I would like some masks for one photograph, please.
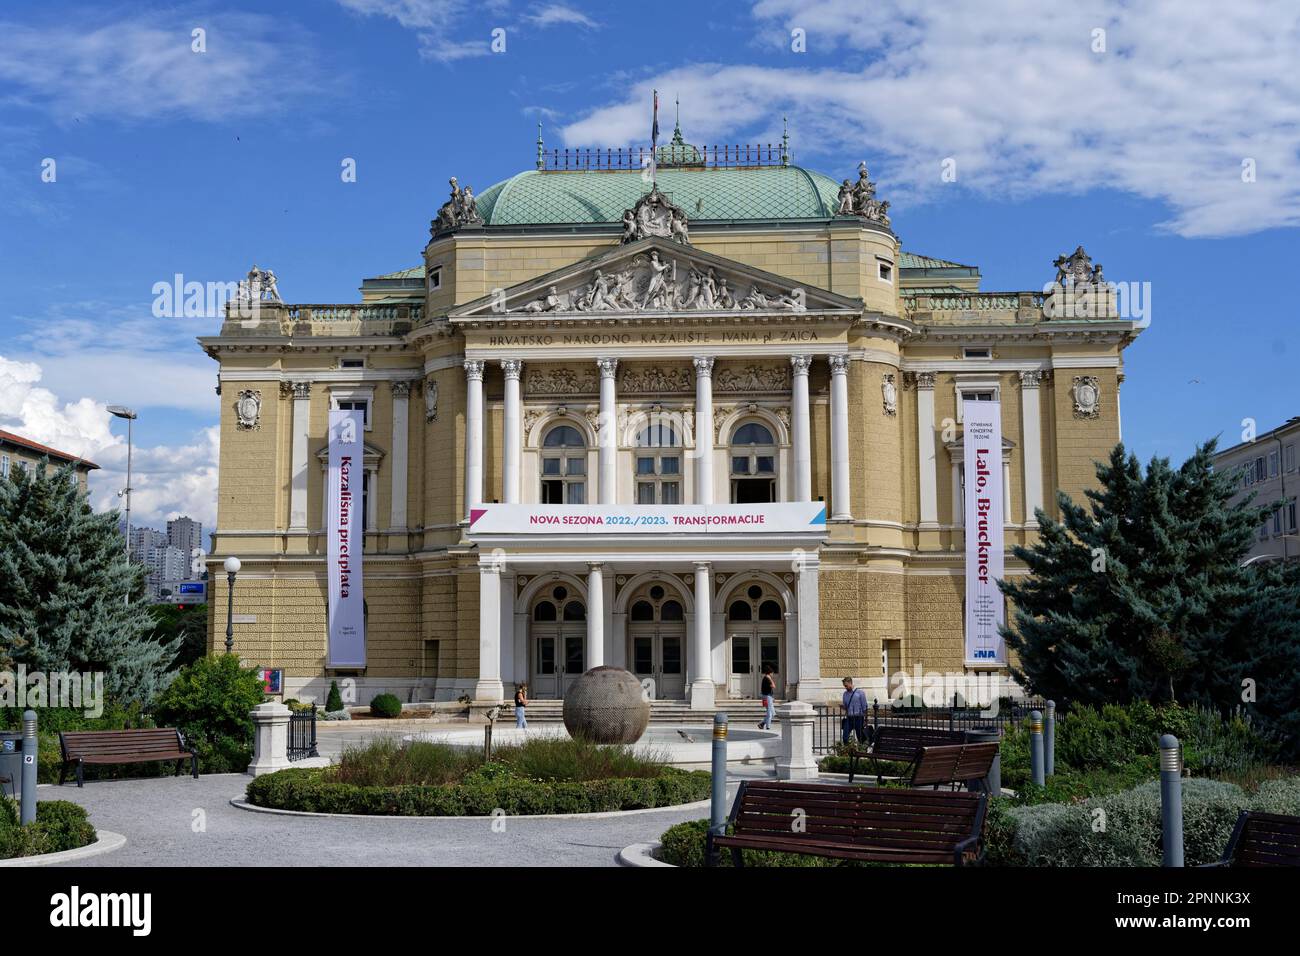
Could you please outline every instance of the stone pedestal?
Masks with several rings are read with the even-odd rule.
[[[781,747],[776,763],[777,779],[788,780],[815,780],[819,774],[813,751],[814,708],[804,701],[792,701],[776,707],[776,714],[781,730]]]
[[[253,760],[245,772],[255,777],[291,767],[288,757],[288,726],[291,712],[288,707],[280,703],[271,702],[258,705],[249,712],[255,728]]]

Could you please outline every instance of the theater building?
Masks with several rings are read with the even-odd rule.
[[[249,662],[283,669],[288,694],[320,698],[332,677],[354,677],[360,701],[383,689],[407,699],[499,700],[527,680],[535,697],[561,697],[571,680],[597,663],[624,666],[651,683],[655,696],[701,707],[757,695],[762,664],[773,666],[783,696],[817,701],[838,694],[844,674],[883,694],[886,675],[906,668],[963,672],[963,398],[1000,402],[1006,546],[1032,538],[1035,507],[1054,513],[1056,488],[1079,497],[1119,434],[1122,352],[1139,330],[1110,309],[1085,317],[1052,314],[1050,250],[1023,291],[981,292],[979,267],[905,251],[863,165],[840,180],[791,164],[786,147],[696,149],[677,134],[648,171],[639,150],[538,151],[535,166],[477,194],[453,179],[451,198],[439,209],[419,266],[361,281],[359,304],[283,304],[267,274],[255,270],[217,335],[199,340],[218,365],[221,397],[219,510],[212,561],[214,647],[225,641],[225,556],[242,558],[234,602],[236,650]],[[366,666],[329,669],[325,561],[327,415],[350,407],[364,420],[363,522]],[[1057,274],[1083,285],[1102,280],[1081,249],[1057,261]]]

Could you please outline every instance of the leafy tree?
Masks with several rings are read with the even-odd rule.
[[[95,515],[78,484],[71,463],[49,474],[46,462],[32,469],[17,469],[0,482],[0,658],[33,671],[103,671],[107,695],[123,703],[148,705],[166,683],[166,671],[180,644],[179,640],[160,642],[153,638],[154,622],[143,600],[144,569],[127,561],[116,511]]]
[[[1300,710],[1300,573],[1298,569],[1242,564],[1259,525],[1277,504],[1228,503],[1235,491],[1234,476],[1213,471],[1214,440],[1202,446],[1177,470],[1166,459],[1153,458],[1144,472],[1137,459],[1117,444],[1107,462],[1096,465],[1100,487],[1084,491],[1091,506],[1076,505],[1067,494],[1059,493],[1060,523],[1037,511],[1039,540],[1032,546],[1012,550],[1029,567],[1029,576],[998,582],[1014,606],[1013,625],[1002,632],[1020,660],[1012,674],[1032,691],[1057,700],[1097,705],[1141,700],[1198,703],[1224,711],[1243,704],[1243,681],[1252,681],[1258,699],[1246,707],[1274,734],[1294,733]]]
[[[173,669],[187,665],[207,655],[207,604],[187,605],[182,609],[172,604],[153,604],[150,609],[156,624],[155,639],[164,644],[177,639],[180,641],[179,651],[172,665]]]
[[[198,752],[201,772],[244,772],[252,758],[254,726],[249,713],[253,707],[265,701],[262,680],[256,667],[243,667],[235,654],[214,654],[200,659],[182,668],[156,702],[152,715],[159,726],[178,727]]]

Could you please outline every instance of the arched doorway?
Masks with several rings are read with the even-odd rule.
[[[654,699],[685,699],[685,607],[681,595],[657,581],[640,587],[628,603],[628,632],[630,669],[650,690]]]
[[[557,584],[538,593],[530,610],[530,696],[538,698],[562,698],[570,686],[586,670],[586,607],[582,597],[565,584]]]
[[[785,634],[784,608],[780,595],[766,583],[756,581],[740,587],[732,592],[726,607],[726,624],[729,696],[736,698],[759,697],[763,664],[772,666],[777,687],[782,688],[785,682],[781,675]]]

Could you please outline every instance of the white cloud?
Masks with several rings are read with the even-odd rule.
[[[74,21],[43,27],[0,21],[0,81],[16,90],[6,100],[50,113],[62,123],[87,115],[136,120],[182,116],[209,121],[273,114],[292,107],[301,96],[318,95],[327,79],[316,74],[303,29],[280,18],[253,14],[155,11],[116,19],[79,14]],[[192,51],[192,30],[206,30],[206,52]]]
[[[581,26],[590,29],[599,29],[600,25],[580,11],[561,3],[551,3],[534,8],[534,12],[525,15],[524,19],[533,24],[542,28],[560,25]]]
[[[90,477],[91,503],[99,512],[123,506],[117,492],[126,486],[127,443],[123,435],[114,433],[105,403],[89,397],[64,402],[42,384],[42,368],[34,362],[18,362],[0,355],[0,427],[51,447],[89,459],[102,467]],[[146,445],[136,442],[132,450],[133,524],[163,526],[167,519],[185,513],[211,528],[215,526],[217,483],[217,428],[204,428],[189,445]]]
[[[492,2],[471,4],[463,0],[337,0],[343,7],[363,16],[380,16],[392,19],[405,28],[416,32],[420,57],[449,63],[466,58],[488,55],[491,26],[483,27],[478,31],[481,35],[474,39],[454,39],[451,34],[460,27],[462,18],[470,11],[480,14],[498,12],[505,6],[499,2]]]
[[[688,137],[697,143],[751,138],[774,142],[784,113],[790,117],[794,158],[835,159],[844,165],[828,172],[851,179],[858,158],[867,158],[885,196],[899,205],[942,198],[941,162],[954,157],[959,186],[1010,199],[1112,188],[1165,203],[1172,214],[1161,226],[1185,236],[1231,235],[1300,224],[1300,76],[1296,68],[1300,6],[1269,0],[1224,6],[1211,0],[1165,0],[1133,5],[1043,7],[1027,0],[919,7],[904,0],[884,0],[864,6],[859,0],[762,0],[753,7],[764,65],[690,64],[635,83],[624,96],[562,129],[569,145],[634,143],[646,138],[650,90],[681,97]],[[808,55],[790,52],[790,31],[797,26],[807,32]],[[1106,53],[1093,53],[1093,29],[1106,30]],[[1242,161],[1255,160],[1257,182],[1242,182]],[[852,67],[824,65],[831,54],[856,61]]]

